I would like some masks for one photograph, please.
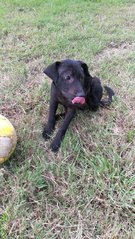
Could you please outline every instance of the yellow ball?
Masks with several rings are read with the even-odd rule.
[[[0,164],[2,164],[4,162],[10,157],[14,150],[16,146],[17,140],[16,132],[13,126],[7,118],[1,115],[0,116]]]

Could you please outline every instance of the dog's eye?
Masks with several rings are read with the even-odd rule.
[[[66,79],[67,81],[71,79],[71,77],[69,75],[65,77],[65,81]]]

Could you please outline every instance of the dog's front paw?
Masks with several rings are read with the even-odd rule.
[[[52,132],[52,129],[45,127],[43,130],[42,135],[45,140],[49,139]]]
[[[50,147],[53,152],[57,152],[60,146],[60,142],[58,142],[54,140],[51,144]]]

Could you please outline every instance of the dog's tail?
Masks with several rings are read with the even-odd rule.
[[[101,106],[109,106],[111,104],[112,100],[112,98],[115,94],[113,90],[109,87],[108,86],[104,86],[105,89],[107,93],[108,97],[108,99],[106,100],[101,100],[100,103]]]

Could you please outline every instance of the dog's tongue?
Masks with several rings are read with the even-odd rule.
[[[75,97],[72,101],[73,104],[77,103],[81,104],[85,104],[85,98],[83,97]]]

